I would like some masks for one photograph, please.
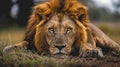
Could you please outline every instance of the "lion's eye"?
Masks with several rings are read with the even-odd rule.
[[[48,31],[53,34],[54,32],[55,34],[55,29],[53,28],[49,28]]]
[[[70,33],[72,31],[72,27],[71,29],[70,27],[66,29],[66,33]]]

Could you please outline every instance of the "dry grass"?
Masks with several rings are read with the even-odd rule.
[[[11,45],[21,41],[23,39],[24,35],[25,32],[23,28],[18,28],[14,27],[16,28],[9,28],[1,30],[0,31],[0,67],[19,67],[17,66],[24,67],[119,67],[120,65],[120,58],[118,57],[111,57],[111,56],[104,58],[83,58],[67,56],[41,56],[36,53],[37,52],[32,52],[28,51],[25,49],[23,49],[15,51],[8,52],[3,54],[2,52],[3,48],[7,45]],[[103,23],[105,24],[101,23],[103,24],[95,24],[99,27],[109,36],[114,40],[118,42],[119,44],[120,42],[120,27],[119,27],[120,25],[111,23],[112,24],[107,24]]]
[[[1,30],[0,31],[0,42],[6,42],[11,44],[21,41],[23,39],[25,31],[23,28],[18,28],[14,27],[16,28],[9,28]]]

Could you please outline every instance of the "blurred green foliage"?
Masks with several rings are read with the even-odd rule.
[[[102,7],[101,8],[99,7],[100,8],[96,7],[95,2],[94,2],[91,0],[78,0],[81,2],[86,5],[87,5],[88,9],[89,8],[88,12],[89,10],[89,15],[91,20],[96,21],[106,21],[110,22],[108,21],[120,22],[120,13],[118,12],[118,8],[120,7],[120,6],[118,6],[116,7],[117,9],[114,13],[110,12],[108,8]],[[117,5],[118,3],[114,3],[114,5]],[[120,3],[119,3],[119,4],[120,4]]]

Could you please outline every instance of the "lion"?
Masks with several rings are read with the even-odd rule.
[[[28,23],[24,40],[21,42],[17,44],[5,47],[3,51],[3,52],[7,52],[9,50],[13,48],[17,48],[26,47],[31,50],[35,50],[36,51],[40,54],[61,55],[70,55],[82,57],[102,57],[104,56],[103,53],[104,52],[103,48],[111,49],[115,51],[120,52],[120,45],[111,39],[106,35],[97,27],[91,23],[90,22],[88,14],[88,8],[84,5],[80,3],[76,0],[50,0],[50,1],[36,5],[33,9],[32,13],[29,20],[28,19]]]

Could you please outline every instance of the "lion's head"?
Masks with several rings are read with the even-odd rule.
[[[45,21],[42,23],[46,23],[44,24],[40,23],[36,26],[36,30],[35,43],[36,47],[39,47],[41,45],[45,46],[41,48],[43,48],[47,46],[49,46],[45,49],[48,49],[51,55],[52,54],[70,54],[72,49],[73,49],[73,45],[74,47],[78,45],[75,43],[79,40],[80,43],[78,44],[82,44],[82,42],[85,43],[86,41],[86,34],[85,30],[86,30],[85,28],[80,22],[72,20],[68,15],[61,13],[63,14],[62,18],[60,18],[59,13],[55,13],[49,20],[50,21]],[[80,35],[82,36],[77,36]]]
[[[28,41],[34,43],[35,47],[40,53],[46,51],[47,51],[51,54],[71,54],[72,50],[75,49],[79,49],[79,47],[85,45],[87,41],[87,35],[86,30],[89,22],[88,19],[87,8],[83,5],[79,3],[75,0],[50,0],[50,2],[48,2],[35,6],[32,14],[30,18],[29,23],[27,29],[27,36],[25,37],[30,37],[25,39]],[[62,7],[61,5],[62,3]],[[31,40],[32,38],[32,42]],[[61,1],[63,2],[60,2]]]

